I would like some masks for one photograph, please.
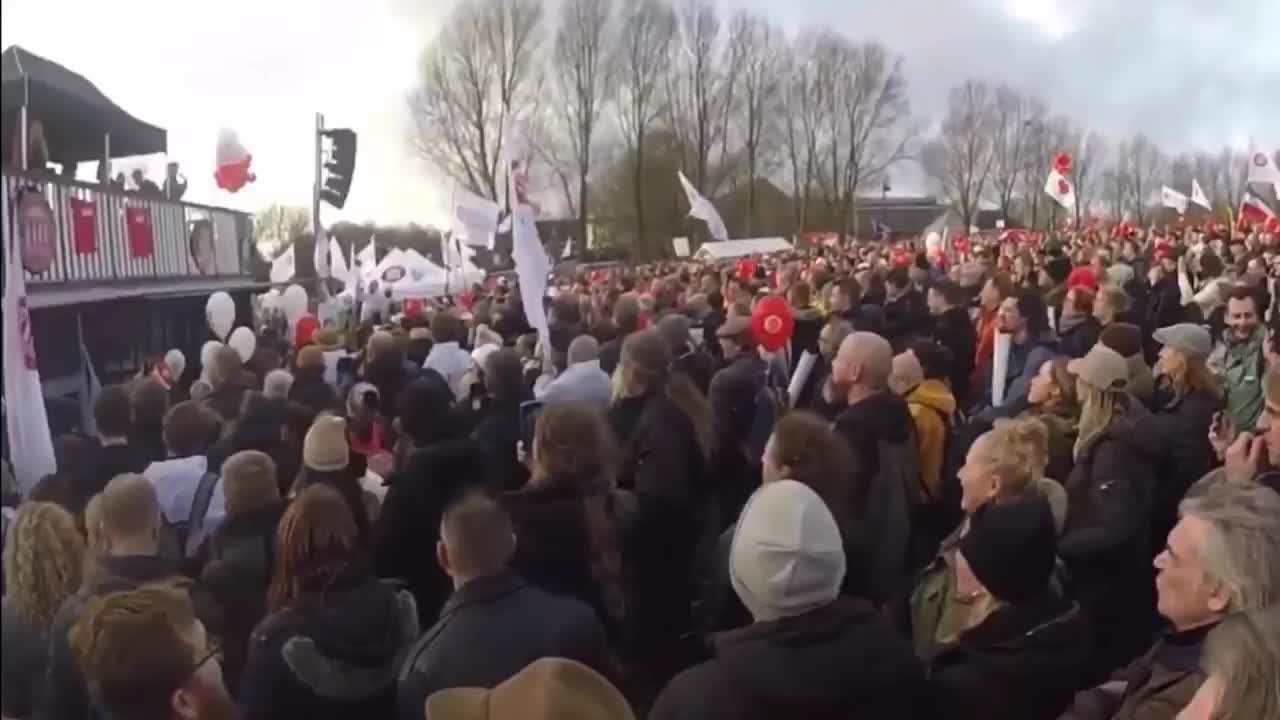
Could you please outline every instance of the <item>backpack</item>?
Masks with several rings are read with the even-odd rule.
[[[877,438],[878,470],[870,486],[866,490],[861,521],[865,526],[859,534],[870,542],[864,558],[869,587],[873,600],[885,602],[896,596],[909,576],[912,554],[912,496],[921,485],[919,461],[914,438],[901,443],[890,443]]]
[[[161,555],[173,559],[180,561],[193,557],[205,540],[204,524],[212,498],[220,477],[217,472],[206,472],[200,479],[195,492],[187,519],[179,522],[170,522],[162,517],[161,542]]]

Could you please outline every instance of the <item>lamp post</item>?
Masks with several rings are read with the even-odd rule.
[[[883,181],[882,186],[881,224],[886,230],[886,241],[889,241],[887,230],[887,193],[891,190],[890,177],[886,174]]]

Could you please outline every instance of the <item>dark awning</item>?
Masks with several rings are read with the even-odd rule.
[[[136,119],[114,103],[86,78],[58,64],[16,46],[10,46],[0,58],[0,98],[2,102],[4,151],[6,160],[11,152],[14,135],[18,130],[19,111],[25,104],[31,121],[39,120],[43,128],[51,162],[92,161],[102,158],[104,134],[109,134],[111,157],[124,157],[164,152],[167,148],[167,135],[165,130]]]

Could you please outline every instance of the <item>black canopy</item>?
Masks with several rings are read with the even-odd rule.
[[[86,78],[58,64],[16,46],[10,46],[0,58],[0,97],[3,113],[4,157],[8,159],[17,132],[19,112],[24,105],[28,108],[29,122],[37,120],[42,124],[51,162],[92,161],[102,158],[104,134],[109,134],[111,157],[124,157],[163,152],[167,149],[167,131],[136,119],[114,103]]]

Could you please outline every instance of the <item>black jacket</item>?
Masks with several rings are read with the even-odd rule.
[[[337,410],[341,407],[335,389],[323,380],[323,369],[299,369],[294,372],[294,381],[290,389],[288,397],[290,401],[300,403],[319,412]]]
[[[266,601],[274,567],[276,529],[285,507],[281,505],[240,516],[227,517],[208,546],[208,559],[198,579],[198,585],[210,598],[211,616],[207,622],[209,632],[221,639],[223,654],[222,669],[227,688],[234,693],[238,685],[244,666],[249,638],[253,629],[267,614]]]
[[[600,349],[599,358],[601,369],[608,375],[612,376],[620,361],[621,351],[622,345],[626,338],[626,336],[619,333],[618,337],[603,344]]]
[[[951,354],[952,364],[950,374],[951,387],[960,408],[969,409],[977,399],[970,394],[970,382],[974,369],[977,344],[976,330],[967,309],[963,307],[953,307],[934,318],[932,338],[936,343],[948,349]]]
[[[915,455],[914,425],[905,401],[887,389],[871,395],[844,410],[836,420],[834,429],[850,448],[856,458],[850,484],[851,509],[835,515],[851,518],[846,539],[850,578],[846,581],[858,594],[884,604],[899,594],[910,579],[908,547],[911,529],[906,503],[908,488],[901,486],[901,481],[889,479],[881,475],[881,448]]]
[[[374,385],[378,389],[380,405],[379,410],[381,415],[388,420],[394,420],[398,414],[400,393],[413,381],[414,376],[405,366],[404,360],[398,352],[383,354],[367,364],[362,371],[364,380]]]
[[[92,705],[87,685],[70,648],[69,632],[90,599],[107,593],[134,589],[146,584],[170,584],[187,589],[191,594],[197,618],[203,620],[212,616],[205,595],[179,575],[177,562],[157,556],[97,557],[82,589],[66,600],[55,615],[49,637],[50,647],[49,669],[34,717],[40,720],[62,720],[69,718],[101,717],[98,713],[90,715]]]
[[[571,480],[552,480],[541,486],[528,486],[502,496],[502,502],[511,516],[517,537],[516,552],[510,563],[512,570],[528,582],[554,595],[574,598],[593,608],[604,621],[607,617],[603,590],[592,572],[592,537],[586,521],[586,500]]]
[[[245,395],[252,389],[246,378],[237,377],[230,380],[223,386],[214,390],[201,401],[204,405],[215,412],[221,419],[225,425],[239,419]]]
[[[2,661],[0,665],[0,709],[5,717],[20,718],[31,717],[37,702],[37,694],[41,692],[49,660],[49,643],[45,628],[36,628],[17,612],[7,598],[3,604],[0,625],[2,632]]]
[[[411,647],[399,676],[397,717],[403,720],[421,720],[425,699],[438,690],[456,687],[491,688],[505,681],[538,658],[559,657],[579,661],[608,677],[615,675],[610,669],[604,629],[590,608],[572,599],[555,597],[523,581],[512,572],[473,580],[456,591],[442,610],[440,620]]]
[[[1153,409],[1152,424],[1159,436],[1158,446],[1161,450],[1152,497],[1152,549],[1162,547],[1177,518],[1177,507],[1189,488],[1218,464],[1215,452],[1208,441],[1208,431],[1215,413],[1222,409],[1221,399],[1213,393],[1195,392],[1180,398],[1162,401],[1163,392],[1158,390],[1156,403],[1163,406]]]
[[[371,533],[370,553],[374,571],[379,577],[400,579],[406,583],[416,602],[421,627],[435,622],[438,613],[452,591],[452,583],[432,557],[439,537],[439,527],[444,507],[453,496],[467,488],[488,485],[490,459],[486,451],[471,438],[458,438],[441,442],[413,452],[405,467],[388,479],[389,486]]]
[[[1041,597],[1028,603],[1002,607],[938,652],[929,665],[929,695],[933,717],[951,720],[1056,720],[1071,701],[1093,647],[1088,625],[1080,607],[1048,590]]]
[[[912,337],[926,334],[929,327],[929,316],[926,302],[922,292],[910,287],[903,295],[892,301],[888,301],[884,306],[884,336],[892,345],[895,351],[901,352]]]
[[[716,636],[716,657],[677,675],[659,696],[648,716],[649,720],[832,720],[836,718],[857,718],[861,720],[910,720],[919,716],[923,682],[921,669],[908,643],[893,632],[886,622],[864,601],[842,598],[827,606],[796,617],[760,623]]]
[[[1154,624],[1155,597],[1151,566],[1150,521],[1154,466],[1158,459],[1157,436],[1151,428],[1150,416],[1135,413],[1134,417],[1114,422],[1080,454],[1065,484],[1069,501],[1066,523],[1059,544],[1059,553],[1070,572],[1075,596],[1089,616],[1096,633],[1097,646],[1090,681],[1100,681],[1150,646]]]
[[[486,448],[492,459],[493,479],[498,490],[505,491],[518,489],[527,482],[529,475],[527,468],[518,460],[517,445],[522,438],[520,402],[501,402],[494,400],[488,406],[472,434],[476,441]]]
[[[1082,358],[1098,342],[1102,327],[1100,321],[1091,316],[1082,319],[1077,323],[1068,327],[1061,327],[1058,333],[1059,343],[1059,352],[1071,358]]]
[[[391,717],[395,706],[396,678],[402,656],[419,632],[411,595],[356,570],[323,592],[304,592],[292,607],[270,615],[253,630],[238,698],[246,720],[293,717],[311,720],[367,720]]]
[[[819,311],[814,308],[808,306],[801,308],[797,308],[794,312],[794,327],[791,339],[791,363],[793,367],[798,360],[802,352],[818,353],[818,339],[825,320]]]
[[[72,498],[74,512],[82,512],[90,499],[105,488],[106,484],[117,475],[127,473],[142,473],[151,462],[140,448],[136,448],[130,444],[104,446],[98,452],[97,461],[92,471],[77,479],[73,477]]]
[[[679,639],[691,629],[692,551],[706,519],[709,496],[704,484],[706,467],[691,420],[663,392],[618,400],[609,412],[609,422],[622,447],[617,486],[634,493],[637,509],[621,532],[625,590],[629,600],[630,650],[650,659],[670,658],[675,654]]]

